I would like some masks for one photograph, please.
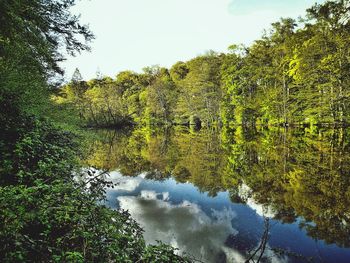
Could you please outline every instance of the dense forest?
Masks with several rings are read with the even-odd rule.
[[[71,82],[64,86],[55,101],[72,105],[77,109],[81,118],[89,126],[115,126],[127,123],[156,124],[194,124],[198,126],[239,125],[281,125],[285,126],[298,125],[348,125],[350,115],[349,77],[350,61],[350,36],[349,1],[329,1],[321,5],[315,5],[307,10],[307,16],[299,21],[288,18],[272,24],[272,28],[250,46],[232,45],[228,54],[219,54],[211,51],[186,62],[178,62],[169,69],[156,66],[144,68],[142,73],[127,71],[119,73],[115,79],[100,76],[90,81],[83,81],[77,68]]]
[[[240,198],[235,191],[243,182],[255,191],[256,198],[262,203],[272,203],[283,221],[293,221],[299,214],[306,218],[304,227],[314,236],[344,246],[349,244],[347,236],[339,236],[339,227],[349,231],[341,216],[348,206],[336,205],[333,201],[349,195],[348,180],[345,176],[344,134],[324,134],[336,139],[329,145],[317,140],[312,133],[300,141],[293,140],[287,133],[281,137],[276,133],[269,136],[255,130],[251,135],[261,140],[259,148],[246,137],[246,129],[258,126],[332,126],[347,126],[350,122],[350,5],[348,0],[328,1],[309,8],[306,17],[297,21],[288,18],[272,24],[272,28],[250,46],[232,45],[226,55],[210,51],[187,62],[178,62],[169,69],[155,66],[145,68],[142,73],[123,71],[114,78],[100,76],[85,82],[77,68],[70,82],[62,85],[62,70],[59,65],[66,57],[89,49],[89,42],[95,37],[87,26],[80,23],[78,17],[69,12],[75,0],[11,0],[0,1],[0,244],[0,257],[2,262],[188,262],[192,259],[178,256],[173,248],[164,244],[146,245],[141,228],[126,211],[117,211],[104,206],[106,182],[97,170],[82,169],[82,167],[94,167],[104,170],[121,169],[125,174],[134,175],[141,171],[141,166],[150,166],[155,172],[148,177],[165,178],[170,174],[182,181],[195,181],[201,190],[213,195],[221,190],[230,188],[232,201]],[[124,141],[109,153],[99,150],[98,143],[86,148],[87,133],[80,127],[113,127],[139,125]],[[193,143],[194,134],[182,132],[173,143],[168,136],[150,136],[149,126],[168,127],[172,125],[190,125],[196,128],[206,127],[223,128],[220,135],[203,130],[205,136]],[[306,154],[307,145],[312,145],[317,153],[336,150],[335,158],[314,160]],[[312,197],[307,188],[321,188],[337,186],[338,191]],[[114,160],[120,167],[110,167],[109,159],[123,149],[123,159]],[[305,159],[304,166],[298,170],[293,169],[293,161],[299,158]],[[287,178],[276,178],[276,165],[285,169]],[[335,217],[319,213],[321,205],[335,212]],[[229,157],[225,157],[214,141],[222,141]],[[326,172],[335,175],[333,180],[325,181]],[[309,203],[298,202],[306,196],[311,197]],[[331,223],[331,228],[322,224],[324,218]],[[340,166],[342,172],[336,173],[333,166]],[[153,150],[159,154],[148,153],[145,149]],[[261,169],[261,162],[268,165]],[[292,188],[286,181],[294,183]],[[278,145],[271,151],[272,144]]]

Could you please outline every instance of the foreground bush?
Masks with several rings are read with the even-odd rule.
[[[157,246],[147,246],[142,236],[142,230],[126,211],[114,211],[102,205],[105,184],[98,178],[90,183],[89,189],[84,181],[80,182],[73,179],[80,169],[76,160],[77,150],[77,145],[74,141],[74,136],[56,129],[48,123],[34,118],[18,118],[19,128],[8,133],[5,129],[1,136],[0,144],[2,155],[1,165],[0,206],[0,257],[3,262],[172,262],[183,262],[190,261],[175,255],[173,248],[161,244]]]

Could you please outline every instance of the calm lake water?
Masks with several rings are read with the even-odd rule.
[[[183,128],[156,130],[143,128],[130,131],[99,131],[97,138],[91,144],[90,155],[86,161],[86,165],[111,171],[108,179],[117,184],[115,188],[107,190],[107,205],[116,209],[120,208],[129,210],[132,216],[145,230],[144,237],[148,243],[155,243],[159,240],[178,248],[180,253],[190,255],[204,262],[244,262],[251,257],[256,261],[261,255],[261,262],[350,262],[350,131],[342,129],[279,129],[269,130],[243,129],[215,131],[205,130],[195,131]]]

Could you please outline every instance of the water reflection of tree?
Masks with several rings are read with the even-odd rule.
[[[216,132],[208,130],[204,130],[197,132],[182,128],[153,130],[144,128],[133,130],[132,134],[120,134],[116,135],[112,132],[103,135],[104,140],[98,140],[91,143],[91,154],[85,161],[88,165],[103,169],[115,170],[119,170],[125,175],[129,175],[133,176],[144,172],[148,178],[160,180],[172,176],[179,182],[190,182],[194,184],[203,192],[208,192],[212,195],[216,195],[220,191],[224,191],[225,189],[220,181],[222,177],[220,173],[223,169],[224,154],[220,144],[220,135]]]
[[[317,239],[322,239],[329,243],[336,243],[341,246],[350,246],[350,216],[348,209],[350,202],[350,181],[349,166],[350,162],[348,137],[344,130],[313,131],[309,130],[290,130],[262,131],[255,133],[253,137],[247,138],[242,130],[239,129],[232,135],[235,139],[235,144],[228,146],[230,153],[230,168],[232,172],[229,177],[233,177],[238,184],[246,184],[251,189],[252,197],[258,203],[269,205],[275,212],[275,217],[286,222],[293,222],[297,216],[302,216],[300,226],[306,229],[309,235]]]
[[[294,222],[297,217],[302,217],[300,226],[306,229],[310,236],[343,246],[350,246],[350,214],[347,210],[350,206],[350,157],[349,136],[345,130],[278,129],[274,130],[263,130],[238,128],[233,130],[223,130],[219,133],[215,131],[203,130],[196,132],[184,128],[152,130],[148,128],[140,128],[128,133],[109,133],[104,135],[105,140],[96,140],[90,144],[91,154],[86,161],[88,165],[111,170],[119,170],[125,175],[134,176],[144,172],[148,178],[160,180],[173,176],[178,182],[190,182],[197,186],[199,190],[215,196],[218,192],[228,190],[232,201],[243,203],[249,198],[272,209],[276,218],[285,222]],[[243,186],[250,189],[249,195],[242,196],[241,190]]]

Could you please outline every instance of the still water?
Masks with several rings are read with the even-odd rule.
[[[86,165],[111,171],[109,179],[116,183],[115,189],[107,189],[107,205],[116,209],[127,209],[135,220],[143,227],[145,240],[149,243],[154,243],[158,240],[178,248],[179,253],[192,256],[204,262],[244,262],[249,259],[262,262],[350,262],[350,134],[348,130],[338,129],[321,130],[317,129],[277,129],[271,130],[242,129],[214,131],[208,130],[195,131],[183,128],[156,130],[142,128],[131,131],[100,131],[91,145],[90,154],[86,161]]]

